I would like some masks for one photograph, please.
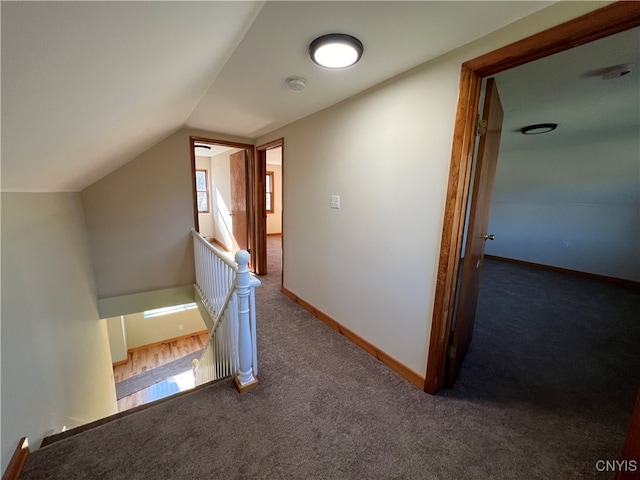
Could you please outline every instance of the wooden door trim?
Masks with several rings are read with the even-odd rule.
[[[623,1],[612,4],[468,61],[462,65],[453,141],[438,269],[424,391],[434,394],[443,387],[447,349],[449,341],[460,256],[460,252],[465,220],[465,209],[469,194],[469,179],[475,141],[475,128],[482,78],[590,42],[640,25],[640,2]]]
[[[266,173],[266,151],[271,149],[278,148],[282,149],[281,181],[280,190],[283,194],[281,199],[283,202],[284,182],[284,138],[280,138],[262,145],[256,146],[256,175],[257,179],[256,186],[256,197],[258,200],[256,203],[256,219],[266,219],[266,206],[265,201],[266,191],[266,187],[264,178]],[[263,222],[256,222],[256,234],[260,263],[259,261],[260,274],[267,274],[267,264],[266,239],[267,235],[266,228],[266,220]],[[283,216],[284,208],[281,208],[282,242],[284,246],[284,221]],[[284,257],[281,272],[281,285],[283,285],[284,261]]]

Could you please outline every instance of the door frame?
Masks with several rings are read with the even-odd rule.
[[[454,303],[457,286],[457,274],[460,262],[466,207],[469,195],[469,183],[475,143],[475,130],[478,112],[482,79],[508,69],[534,61],[635,27],[640,26],[640,2],[622,1],[617,2],[470,60],[462,64],[450,167],[444,216],[430,339],[424,388],[425,393],[435,394],[444,386],[447,360],[447,348],[450,338]]]
[[[254,172],[255,164],[254,145],[224,140],[194,136],[190,136],[190,145],[191,167],[194,222],[195,230],[199,232],[199,225],[195,179],[196,162],[195,147],[195,143],[203,143],[215,145],[220,145],[235,148],[243,149],[247,152],[246,155],[247,186],[246,190],[247,206],[247,225],[248,247],[251,252],[255,249],[255,218],[254,191],[253,185],[255,180]],[[255,272],[255,266],[253,261],[250,265],[251,270]]]
[[[256,273],[260,275],[267,274],[267,247],[266,208],[266,155],[268,150],[280,147],[282,151],[281,155],[282,159],[282,176],[280,189],[282,193],[282,197],[284,196],[284,138],[280,138],[262,145],[256,146],[256,216],[256,243],[258,256]],[[284,251],[284,198],[282,198],[281,221],[282,228],[283,248]],[[282,285],[284,271],[284,257],[283,264],[281,282]]]

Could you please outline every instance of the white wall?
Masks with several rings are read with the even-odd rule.
[[[267,164],[266,171],[273,171],[274,204],[274,209],[273,213],[267,213],[267,234],[278,234],[282,233],[282,166],[274,164]],[[276,149],[280,151],[282,149]]]
[[[492,242],[488,242],[486,252],[494,255],[640,282],[640,146],[637,135],[612,141],[584,144],[577,144],[523,151],[500,151],[489,229],[497,238]]]
[[[2,193],[2,365],[2,404],[2,471],[6,467],[19,439],[26,435],[32,448],[37,448],[44,436],[61,430],[63,426],[70,428],[117,412],[106,322],[99,319],[87,235],[80,196],[76,193],[23,194],[19,193]]]
[[[286,180],[284,187],[284,287],[296,294],[421,375],[425,372],[447,181],[458,92],[460,69],[463,62],[602,6],[595,2],[561,2],[340,104],[300,120],[257,139],[256,144],[264,144],[281,137],[285,138]],[[341,195],[342,209],[330,209],[330,196]]]

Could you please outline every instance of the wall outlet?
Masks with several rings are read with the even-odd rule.
[[[331,208],[338,209],[340,208],[340,196],[338,195],[332,195],[331,198],[331,205],[330,203]]]
[[[568,241],[563,241],[562,244],[562,248],[565,249],[569,248],[570,242]]]
[[[184,328],[184,325],[180,324],[178,327],[181,332]]]

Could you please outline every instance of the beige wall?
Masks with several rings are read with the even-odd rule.
[[[193,253],[190,231],[194,226],[193,195],[189,135],[248,143],[247,139],[188,129],[181,129],[119,169],[83,190],[81,194],[88,228],[98,297],[104,298],[163,289],[193,284],[195,279]]]
[[[275,234],[282,233],[282,168],[280,165],[268,164],[266,170],[274,173],[274,214],[267,214],[267,234]]]
[[[255,143],[264,144],[281,137],[285,138],[286,180],[284,187],[284,286],[421,375],[425,373],[445,198],[461,64],[465,61],[600,7],[604,3],[588,2],[561,2],[342,103],[258,138]],[[341,195],[342,209],[330,209],[330,195]]]
[[[37,448],[45,435],[61,431],[63,426],[70,428],[117,412],[106,322],[99,319],[87,235],[80,196],[76,193],[50,193],[44,194],[2,193],[2,376],[2,468],[3,472],[19,439],[26,435],[32,448]]]
[[[127,349],[130,349],[152,344],[165,340],[182,336],[202,331],[207,329],[196,307],[196,309],[145,319],[143,312],[123,316],[126,331],[127,345]],[[179,328],[182,324],[182,330]]]

